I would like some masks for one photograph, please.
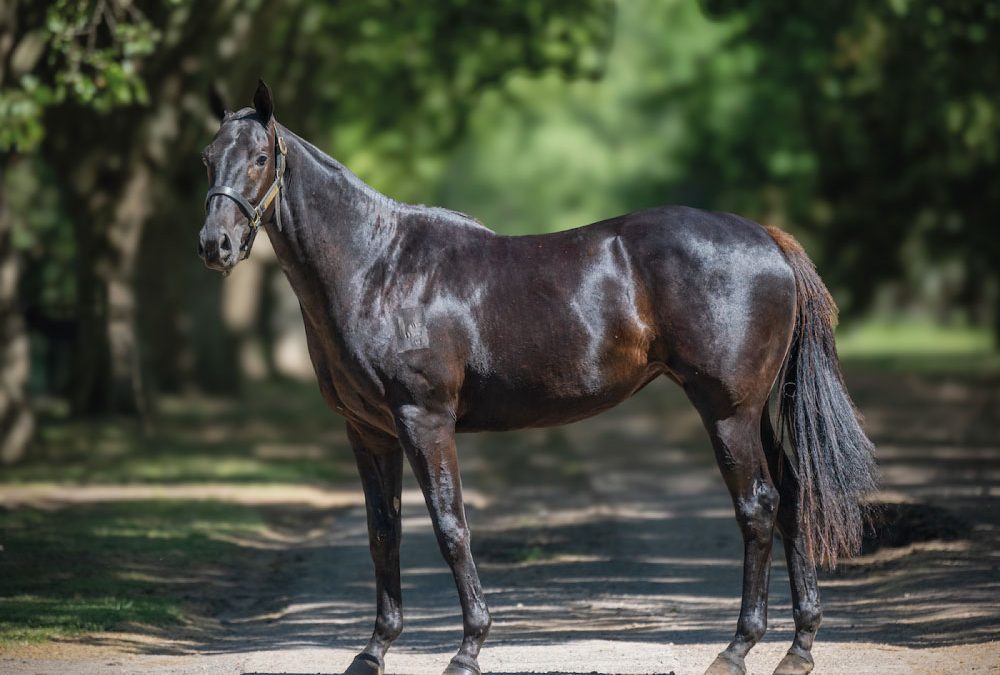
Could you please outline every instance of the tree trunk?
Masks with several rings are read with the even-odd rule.
[[[994,348],[1000,352],[1000,275],[994,280],[993,323],[993,328]]]
[[[144,415],[147,411],[135,331],[135,302],[132,283],[142,229],[150,207],[151,196],[151,171],[144,159],[133,152],[114,173],[122,172],[125,176],[123,183],[108,181],[121,186],[119,191],[109,190],[96,178],[105,174],[88,166],[81,167],[74,178],[74,188],[92,221],[104,222],[104,227],[80,226],[76,228],[78,259],[77,283],[78,329],[73,368],[72,405],[75,414],[119,413]]]
[[[30,368],[29,344],[24,321],[18,302],[17,289],[19,261],[12,234],[12,224],[6,204],[4,184],[9,157],[0,158],[0,463],[11,463],[21,459],[25,453],[34,430],[34,416],[29,404],[26,390]]]
[[[172,38],[158,47],[155,57],[143,66],[151,101],[147,106],[134,105],[104,114],[70,105],[48,113],[43,152],[57,173],[75,221],[77,249],[77,331],[70,401],[76,414],[148,414],[149,406],[137,335],[137,300],[135,278],[143,231],[158,201],[174,197],[160,179],[159,193],[153,183],[180,162],[188,174],[199,177],[195,149],[177,143],[192,134],[204,143],[204,132],[193,134],[185,107],[187,91],[204,90],[202,69],[214,71],[217,57],[206,45],[216,45],[223,36],[251,29],[252,23],[231,20],[237,12],[279,11],[280,7],[265,5],[263,10],[245,10],[235,3],[225,3],[203,12],[192,12]],[[159,279],[161,284],[178,284],[174,269]],[[173,10],[163,8],[158,21],[166,22]],[[170,311],[169,307],[152,306],[146,313]],[[178,237],[191,230],[177,228]],[[200,194],[191,201],[198,206]],[[153,289],[152,297],[162,296]]]

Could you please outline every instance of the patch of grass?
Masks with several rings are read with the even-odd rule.
[[[522,549],[519,553],[522,562],[538,562],[550,558],[552,555],[540,546],[535,545]]]
[[[27,508],[0,511],[0,646],[36,641],[83,632],[110,630],[127,623],[160,626],[181,623],[191,605],[206,600],[205,581],[210,578],[213,592],[224,593],[239,566],[246,566],[251,549],[234,542],[258,537],[267,524],[260,509],[213,502],[191,501],[144,501],[77,506],[55,511]]]
[[[849,368],[883,370],[929,374],[1000,374],[1000,352],[995,348],[993,334],[987,329],[964,326],[944,326],[918,321],[869,321],[841,328],[837,335],[838,351]]]
[[[31,595],[18,595],[10,597],[0,597],[0,648],[39,642],[86,632],[94,632],[110,630],[123,623],[137,623],[157,626],[182,623],[182,614],[177,606],[163,598],[142,599],[110,597],[84,598],[50,598]]]
[[[42,415],[37,440],[27,459],[0,472],[0,482],[13,483],[46,482],[69,483],[168,483],[197,482],[270,483],[330,483],[354,475],[353,456],[347,446],[342,420],[327,410],[315,386],[295,383],[253,385],[243,400],[226,400],[190,397],[163,399],[151,429],[145,429],[135,420],[78,421],[69,419],[63,410]]]

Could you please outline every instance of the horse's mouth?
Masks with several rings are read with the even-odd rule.
[[[208,269],[219,272],[224,276],[228,276],[231,271],[238,264],[239,260],[238,256],[232,256],[225,259],[204,260],[205,264]]]

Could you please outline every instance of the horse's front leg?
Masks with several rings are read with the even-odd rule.
[[[400,502],[402,470],[402,450],[396,438],[381,433],[357,428],[348,423],[348,435],[354,451],[365,495],[370,547],[375,570],[377,599],[377,615],[373,635],[362,653],[357,656],[344,675],[381,675],[384,669],[384,655],[391,644],[401,633],[403,625],[400,578],[400,560],[399,555],[401,532]]]
[[[480,675],[477,658],[490,628],[491,620],[470,548],[470,534],[465,515],[455,441],[454,417],[448,412],[432,412],[418,406],[406,405],[397,410],[397,424],[400,440],[423,492],[442,554],[452,570],[462,606],[464,637],[461,647],[445,671],[445,675]]]

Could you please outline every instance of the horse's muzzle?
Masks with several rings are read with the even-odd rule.
[[[238,253],[230,236],[220,229],[209,231],[206,227],[200,234],[198,244],[198,254],[203,260],[208,268],[223,272],[227,272],[232,269],[239,260]]]

